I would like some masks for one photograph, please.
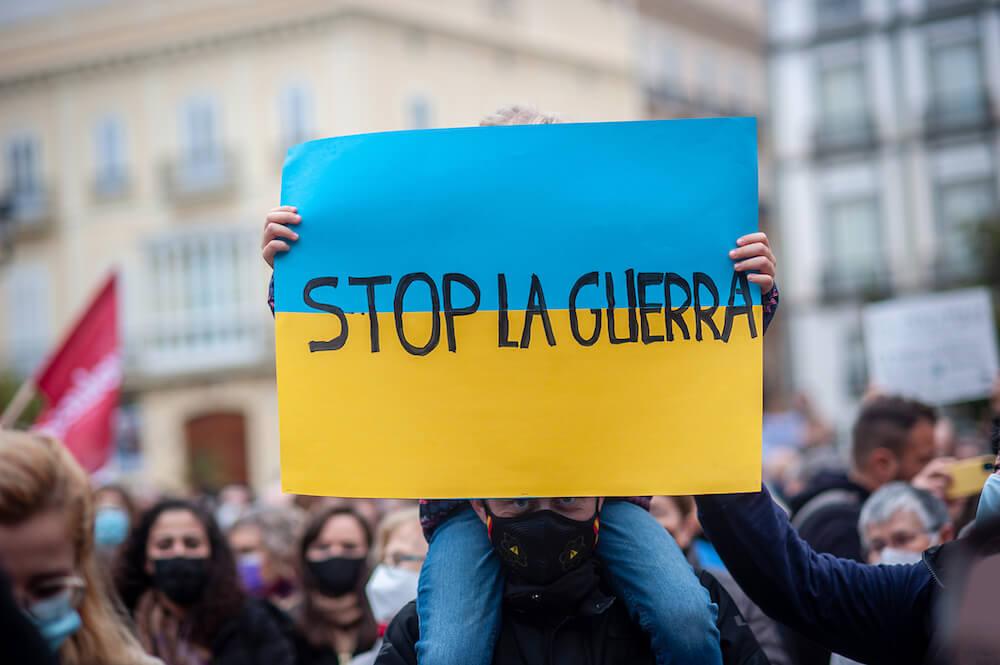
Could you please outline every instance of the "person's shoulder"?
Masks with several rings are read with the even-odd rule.
[[[416,601],[410,601],[395,616],[388,626],[385,633],[386,639],[402,638],[405,641],[411,641],[415,644],[419,637],[419,621],[416,606]]]
[[[243,604],[239,615],[241,622],[257,623],[262,622],[277,622],[286,620],[284,613],[267,601],[254,598],[247,598]]]
[[[282,610],[267,601],[253,598],[249,598],[244,601],[239,614],[234,619],[233,624],[234,632],[244,638],[256,640],[268,640],[280,635],[288,642],[292,642],[294,634],[294,625],[290,617]]]
[[[807,502],[793,515],[791,523],[799,532],[812,530],[845,529],[855,530],[864,499],[858,492],[848,488],[832,488],[819,493]]]
[[[417,665],[416,644],[420,637],[419,622],[415,601],[411,601],[400,610],[387,628],[374,665]]]
[[[863,502],[864,489],[852,481],[844,469],[837,468],[820,471],[811,479],[804,490],[789,499],[789,505],[792,510],[793,517],[804,507],[818,497],[834,490],[840,490],[859,496]]]
[[[737,601],[718,577],[729,575],[723,571],[702,569],[698,573],[699,582],[709,593],[711,599],[718,609],[716,617],[716,625],[719,631],[723,660],[723,664],[737,663],[744,665],[764,665],[768,663],[768,659]]]

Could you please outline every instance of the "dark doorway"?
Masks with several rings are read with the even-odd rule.
[[[199,491],[214,492],[228,484],[248,484],[246,445],[246,428],[244,414],[236,412],[216,412],[198,416],[187,421],[185,431],[188,460],[188,476],[192,488]]]

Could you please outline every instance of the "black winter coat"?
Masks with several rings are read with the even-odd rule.
[[[618,665],[624,663],[631,665],[653,665],[655,661],[648,636],[631,620],[623,603],[598,590],[581,604],[575,615],[543,618],[512,609],[506,596],[500,635],[494,653],[493,665]],[[717,624],[720,630],[724,665],[770,665],[731,598],[711,574],[703,571],[698,578],[719,608]],[[404,607],[389,626],[375,665],[417,665],[415,646],[419,638],[419,626],[415,602]]]
[[[288,638],[284,627],[262,601],[248,600],[239,615],[223,625],[212,642],[211,650],[213,655],[212,665],[295,665],[295,656],[293,647]]]

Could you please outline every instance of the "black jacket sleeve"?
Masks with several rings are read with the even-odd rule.
[[[417,665],[416,644],[419,638],[419,624],[415,602],[410,601],[396,616],[387,628],[375,665]]]
[[[705,496],[697,498],[701,524],[735,580],[753,601],[770,616],[830,649],[856,660],[872,664],[921,662],[928,648],[927,617],[930,611],[933,581],[926,565],[871,566],[814,552],[795,532],[783,511],[774,504],[765,488],[759,493]]]
[[[861,541],[857,526],[860,514],[860,505],[833,505],[820,511],[801,525],[798,533],[815,551],[828,553],[836,557],[863,562]]]
[[[760,646],[749,624],[745,621],[733,599],[718,580],[709,572],[703,570],[698,573],[699,581],[709,592],[710,598],[718,607],[717,625],[720,633],[721,648],[724,665],[770,665],[769,661]]]

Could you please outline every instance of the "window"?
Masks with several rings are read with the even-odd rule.
[[[820,32],[847,27],[857,24],[863,19],[861,0],[816,0],[815,11],[816,29]]]
[[[182,111],[181,130],[182,134],[181,141],[183,152],[183,159],[190,163],[200,163],[209,162],[218,158],[219,148],[217,133],[217,111],[214,103],[209,98],[191,98],[185,104]]]
[[[885,273],[877,200],[873,195],[834,201],[828,204],[826,214],[826,235],[827,245],[824,249],[826,263],[824,277],[828,290],[838,293],[860,293],[878,286],[884,281]]]
[[[676,90],[680,87],[681,69],[679,48],[673,43],[666,38],[660,43],[658,51],[659,68],[659,83],[669,90]]]
[[[127,183],[126,152],[124,123],[116,116],[108,116],[99,120],[95,128],[94,137],[96,172],[95,186],[99,196],[112,196],[120,194],[124,191]]]
[[[973,27],[970,31],[963,33],[944,34],[936,38],[931,34],[929,54],[929,74],[931,123],[939,125],[962,124],[984,119],[987,113],[982,66],[980,55],[980,46]]]
[[[22,229],[43,222],[47,216],[47,202],[40,172],[39,145],[37,139],[31,135],[21,135],[11,139],[7,146],[7,194],[11,217]]]
[[[425,129],[431,127],[431,111],[429,103],[425,97],[421,95],[416,95],[409,100],[407,112],[408,114],[408,126],[413,129]]]
[[[753,104],[751,98],[750,90],[752,78],[746,66],[734,64],[730,70],[729,75],[730,78],[728,96],[730,105],[732,109],[739,113],[752,113],[752,108]]]
[[[243,228],[200,228],[198,233],[166,234],[152,241],[148,247],[147,262],[149,292],[146,300],[150,308],[142,313],[146,316],[140,363],[146,372],[167,373],[254,362],[265,352],[266,320],[261,319],[258,299],[252,287],[257,255],[254,234]]]
[[[312,98],[308,90],[304,86],[294,85],[286,88],[280,98],[281,131],[283,144],[287,147],[309,140],[314,134],[312,104]]]
[[[715,102],[718,98],[717,66],[714,56],[710,53],[705,53],[700,57],[698,70],[699,82],[699,87],[705,100]]]
[[[821,71],[820,86],[820,98],[821,112],[825,121],[836,126],[846,126],[856,123],[866,115],[864,74],[863,65],[859,62],[825,68]]]
[[[866,72],[863,63],[860,43],[848,42],[827,49],[819,53],[817,83],[817,147],[828,148],[846,148],[863,146],[872,139],[873,131],[867,97]]]
[[[231,169],[221,143],[217,106],[210,97],[195,97],[187,100],[181,108],[180,127],[181,134],[180,138],[181,154],[173,172],[169,190],[176,197],[201,196],[226,192],[232,183]]]
[[[8,268],[6,279],[6,312],[3,318],[6,328],[7,350],[7,365],[21,376],[26,376],[37,368],[46,353],[50,335],[49,302],[49,276],[45,267],[39,264],[16,264]]]
[[[8,185],[11,192],[15,197],[35,194],[40,188],[38,149],[37,141],[34,137],[25,135],[11,139],[8,145],[7,157],[8,167]]]
[[[994,187],[990,178],[948,183],[939,183],[937,187],[937,227],[939,232],[940,262],[939,268],[951,276],[972,276],[980,266],[974,248],[976,225],[996,212],[997,207]]]

